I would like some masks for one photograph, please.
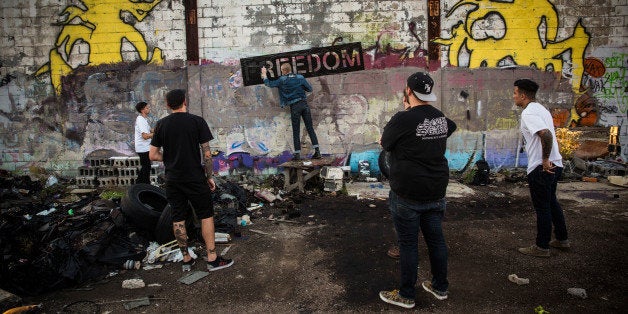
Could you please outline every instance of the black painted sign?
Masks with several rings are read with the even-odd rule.
[[[280,66],[286,62],[292,65],[293,73],[297,73],[307,77],[312,77],[364,70],[364,66],[361,42],[344,44],[325,47],[320,47],[297,51],[240,59],[243,80],[244,86],[263,84],[261,77],[261,66],[267,67],[267,77],[272,80],[277,79],[280,75]]]

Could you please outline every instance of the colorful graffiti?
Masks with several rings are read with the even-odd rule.
[[[55,47],[49,52],[49,61],[38,69],[34,75],[38,76],[49,72],[51,83],[58,95],[61,91],[61,78],[69,74],[76,68],[71,65],[71,55],[73,50],[78,44],[85,43],[89,46],[89,56],[86,65],[91,66],[116,63],[124,61],[122,50],[123,43],[127,41],[135,47],[142,61],[149,63],[162,64],[163,58],[161,50],[156,46],[150,55],[149,48],[143,35],[132,25],[123,19],[124,11],[129,13],[140,23],[161,0],[155,0],[151,2],[140,2],[128,0],[81,0],[83,8],[73,5],[67,6],[61,15],[64,19],[61,23],[63,26],[56,40]]]
[[[628,110],[628,82],[626,79],[626,65],[628,54],[617,52],[606,58],[586,58],[584,61],[585,69],[582,81],[581,88],[583,94],[579,96],[573,108],[571,109],[569,127],[586,126],[592,126],[600,123],[600,119],[605,120],[600,124],[613,124],[608,121],[608,116],[625,115]]]
[[[559,21],[555,6],[547,0],[516,0],[509,2],[490,0],[461,0],[452,7],[446,16],[449,18],[462,7],[472,6],[464,19],[451,28],[452,38],[436,38],[434,42],[449,47],[448,63],[454,66],[462,66],[462,55],[469,55],[466,61],[468,68],[493,67],[512,65],[534,66],[540,69],[558,72],[571,79],[574,92],[578,92],[584,69],[584,52],[589,42],[590,36],[579,20],[571,37],[559,41],[557,37]],[[520,18],[523,14],[528,18]]]

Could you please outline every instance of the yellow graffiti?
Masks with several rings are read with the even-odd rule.
[[[584,52],[590,38],[579,20],[572,36],[557,42],[558,26],[558,15],[552,4],[547,0],[515,0],[508,2],[489,0],[461,0],[452,7],[446,17],[450,17],[454,11],[463,6],[471,6],[464,20],[452,27],[452,38],[438,38],[432,41],[442,45],[450,46],[448,59],[450,64],[454,66],[459,66],[459,58],[465,46],[469,55],[468,68],[489,67],[496,67],[505,60],[511,59],[516,65],[534,66],[540,69],[567,73],[571,78],[574,92],[578,92],[584,69]],[[489,33],[476,29],[482,26],[497,22],[504,24],[504,29]],[[566,51],[571,60],[564,60]]]
[[[49,62],[39,68],[35,75],[38,76],[50,72],[51,83],[58,95],[61,91],[61,78],[69,74],[74,70],[69,63],[70,55],[75,44],[82,42],[89,44],[88,66],[123,62],[122,47],[125,40],[134,46],[142,60],[148,63],[160,64],[164,62],[161,50],[155,46],[150,57],[147,44],[142,34],[132,25],[125,23],[123,19],[123,13],[128,12],[141,22],[155,6],[163,0],[155,0],[151,3],[129,0],[84,0],[80,2],[86,9],[74,5],[68,6],[61,14],[64,18],[63,27],[56,40],[55,47],[50,51]]]

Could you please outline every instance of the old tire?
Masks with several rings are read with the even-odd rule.
[[[165,190],[149,184],[136,184],[129,187],[126,194],[121,200],[121,209],[123,214],[131,223],[137,227],[147,231],[151,234],[153,234],[158,221],[164,209],[168,203],[167,202]]]

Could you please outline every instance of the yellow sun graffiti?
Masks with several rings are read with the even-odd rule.
[[[547,0],[514,0],[510,2],[487,0],[461,0],[453,6],[447,15],[448,18],[458,9],[464,6],[470,7],[465,19],[452,27],[452,37],[447,39],[439,38],[433,41],[439,44],[449,46],[449,63],[454,66],[459,66],[459,59],[465,47],[469,56],[468,64],[469,68],[488,67],[496,67],[506,59],[510,59],[515,64],[535,67],[546,70],[553,70],[571,78],[574,92],[578,92],[584,69],[584,52],[589,42],[590,36],[579,21],[575,27],[573,35],[561,41],[557,41],[558,26],[558,15],[553,5]]]
[[[127,0],[84,0],[80,2],[84,8],[73,5],[67,7],[61,14],[64,18],[62,22],[63,26],[56,40],[55,47],[49,52],[49,62],[38,69],[34,75],[38,76],[50,72],[51,83],[58,95],[61,91],[61,78],[69,74],[74,70],[69,62],[70,55],[74,46],[81,41],[89,45],[89,59],[87,65],[92,66],[122,62],[122,46],[125,40],[134,46],[142,60],[148,63],[163,64],[163,58],[161,50],[155,47],[150,55],[148,46],[142,34],[132,25],[125,23],[122,17],[122,12],[128,12],[141,22],[155,6],[163,0],[155,0],[151,2],[146,2]]]

